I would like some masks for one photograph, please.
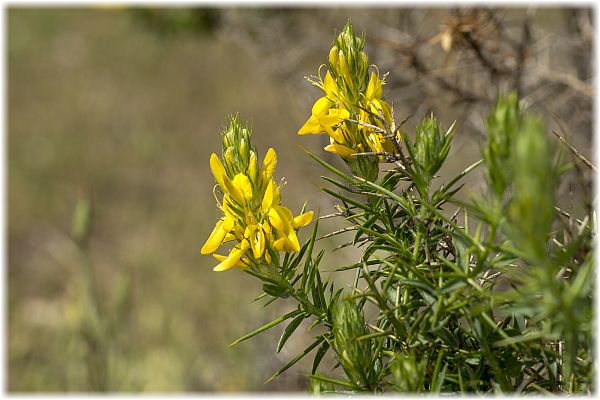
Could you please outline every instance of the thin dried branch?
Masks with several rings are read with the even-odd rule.
[[[587,158],[571,145],[561,136],[555,131],[553,130],[554,135],[560,140],[562,144],[566,146],[574,156],[587,166],[594,171],[596,171],[596,168]]]

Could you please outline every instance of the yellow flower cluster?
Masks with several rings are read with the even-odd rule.
[[[214,152],[210,159],[210,166],[218,187],[223,193],[222,202],[217,201],[224,215],[217,223],[201,250],[202,254],[214,253],[222,243],[236,242],[227,256],[216,254],[212,255],[220,262],[213,270],[221,272],[232,267],[243,268],[263,263],[272,264],[271,251],[298,252],[300,248],[295,229],[306,225],[311,222],[313,215],[312,210],[295,217],[289,209],[281,205],[280,189],[272,178],[277,160],[276,152],[271,147],[263,159],[262,168],[258,168],[256,152],[250,145],[251,131],[241,126],[238,117],[232,117],[223,134],[224,157],[225,165]]]
[[[324,149],[337,154],[348,160],[353,154],[372,151],[377,153],[393,151],[393,143],[378,130],[362,125],[344,121],[350,119],[384,129],[384,123],[374,115],[383,117],[387,124],[392,123],[391,106],[382,99],[382,88],[384,81],[376,68],[368,74],[369,67],[368,58],[363,50],[365,38],[357,38],[349,22],[338,37],[329,54],[329,69],[323,78],[320,71],[318,77],[310,81],[323,90],[324,96],[317,100],[312,109],[312,114],[305,124],[299,130],[299,135],[327,133],[330,138],[330,144]]]

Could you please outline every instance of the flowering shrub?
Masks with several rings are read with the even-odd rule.
[[[335,265],[335,271],[354,271],[355,278],[350,290],[335,287],[334,280],[323,280],[320,267],[324,252],[314,253],[318,219],[307,242],[300,246],[296,231],[313,220],[311,210],[296,217],[281,204],[280,187],[274,182],[275,150],[269,149],[260,168],[251,141],[251,132],[232,116],[223,131],[223,161],[213,153],[210,163],[221,197],[216,200],[223,214],[201,251],[212,254],[222,244],[233,243],[228,256],[217,255],[216,272],[237,266],[261,280],[268,301],[294,301],[297,308],[233,342],[238,343],[289,320],[277,345],[278,353],[305,318],[323,328],[310,345],[267,380],[275,378],[314,350],[310,388],[316,393],[332,391],[367,392],[458,392],[463,393],[590,392],[592,388],[591,319],[594,221],[590,209],[579,219],[558,207],[555,192],[561,176],[568,170],[581,168],[580,162],[594,167],[570,146],[570,160],[548,139],[543,121],[524,111],[515,92],[500,98],[486,120],[487,141],[483,147],[483,158],[443,184],[437,184],[436,175],[447,160],[455,128],[444,129],[433,115],[424,118],[411,134],[396,122],[392,106],[382,97],[385,80],[363,51],[365,38],[356,36],[348,23],[330,50],[328,68],[309,80],[324,91],[298,134],[328,134],[331,142],[324,150],[340,155],[352,173],[343,172],[309,152],[310,156],[334,175],[323,179],[334,186],[323,191],[337,200],[340,220],[356,232],[352,244],[361,249],[361,257],[352,265]],[[456,198],[463,177],[479,166],[485,169],[486,189],[466,201]],[[340,368],[327,373],[319,370],[322,359],[329,354]],[[381,177],[380,164],[392,164]],[[375,313],[365,311],[368,302]]]

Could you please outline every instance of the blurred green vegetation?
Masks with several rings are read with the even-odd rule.
[[[290,205],[298,210],[312,189],[311,182],[299,180],[300,150],[294,144],[296,122],[285,111],[285,103],[274,85],[249,62],[246,52],[205,35],[165,40],[137,22],[127,10],[10,9],[8,13],[8,153],[9,258],[8,269],[8,370],[9,391],[83,391],[96,389],[86,371],[91,350],[79,331],[87,310],[83,302],[85,287],[81,256],[70,236],[72,215],[79,198],[89,198],[93,205],[93,225],[88,252],[94,271],[101,315],[111,316],[111,301],[124,282],[131,279],[131,300],[122,323],[106,345],[108,369],[107,389],[113,391],[190,391],[299,390],[298,376],[267,386],[260,385],[279,362],[265,350],[273,340],[267,335],[261,343],[226,350],[225,346],[250,327],[266,322],[276,310],[263,311],[248,301],[261,287],[242,273],[212,273],[213,259],[198,253],[218,214],[210,191],[213,185],[208,163],[210,153],[219,149],[219,129],[225,114],[235,110],[253,119],[257,145],[263,156],[269,146],[276,147],[282,161],[277,174],[295,182],[283,191]]]

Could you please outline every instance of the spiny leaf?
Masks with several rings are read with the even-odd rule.
[[[322,342],[323,342],[324,338],[323,336],[319,336],[313,343],[300,353],[284,366],[276,372],[268,379],[263,383],[266,384],[271,381],[295,364]]]
[[[314,359],[312,369],[312,374],[316,374],[315,373],[320,363],[324,356],[327,352],[330,347],[330,345],[326,340],[317,351],[317,352]]]
[[[351,384],[350,382],[346,382],[330,378],[317,375],[314,375],[314,373],[311,375],[305,375],[308,377],[325,382],[330,383],[348,388],[356,390],[357,388],[356,386]]]
[[[328,169],[348,182],[356,186],[358,186],[358,184],[356,180],[349,175],[341,171],[312,153],[306,149],[302,148],[309,156]]]
[[[279,353],[291,335],[295,331],[306,316],[305,314],[300,314],[294,318],[286,328],[282,334],[277,345],[276,353]]]
[[[303,311],[296,310],[282,316],[255,330],[245,335],[231,343],[226,347],[230,347],[236,344],[246,340],[261,333],[266,330],[288,319],[297,315]]]

